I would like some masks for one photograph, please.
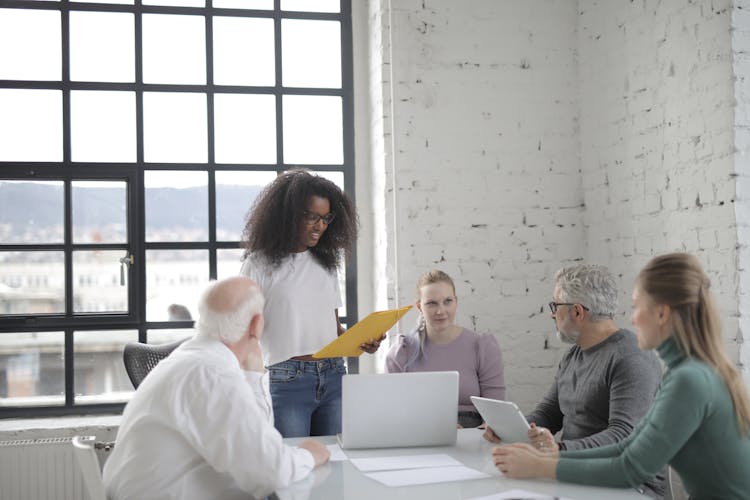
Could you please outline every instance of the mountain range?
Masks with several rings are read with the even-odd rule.
[[[58,184],[45,184],[33,182],[0,182],[0,225],[10,224],[11,228],[21,229],[19,225],[26,225],[30,219],[29,211],[33,211],[33,219],[35,227],[42,228],[59,225],[62,219],[63,187]],[[190,227],[198,227],[207,222],[207,211],[195,206],[206,199],[206,187],[169,188],[146,188],[147,223],[151,230],[172,229],[185,226],[188,218]],[[113,199],[113,188],[79,187],[72,188],[73,211],[76,215],[75,224],[84,227],[101,227],[122,220],[123,207],[119,199],[121,191],[117,191],[117,199]],[[220,184],[216,186],[217,212],[217,230],[236,231],[249,210],[251,203],[264,186],[240,186]]]

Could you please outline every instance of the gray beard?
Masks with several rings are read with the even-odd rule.
[[[557,338],[562,342],[568,344],[576,344],[580,334],[579,332],[574,332],[571,334],[566,334],[558,330],[557,329],[556,334]]]

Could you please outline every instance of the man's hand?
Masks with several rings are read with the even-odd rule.
[[[330,457],[330,453],[327,447],[323,444],[318,441],[311,439],[305,439],[300,443],[299,447],[305,449],[311,453],[314,459],[316,467],[321,465],[327,462]]]
[[[537,449],[544,452],[559,452],[559,446],[558,444],[549,430],[543,427],[537,427],[535,423],[531,423],[528,433],[529,440],[532,446]]]
[[[489,441],[493,443],[500,443],[501,439],[497,436],[489,426],[486,426],[483,435],[484,438]]]
[[[254,371],[264,373],[265,369],[262,350],[260,344],[256,339],[251,342],[253,342],[242,366],[243,369],[247,371]]]
[[[359,347],[362,351],[372,354],[376,352],[380,346],[381,342],[387,337],[384,333],[379,339],[375,340],[376,339],[371,339],[367,342],[361,344]]]

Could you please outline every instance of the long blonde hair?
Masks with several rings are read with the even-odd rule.
[[[447,273],[437,269],[432,269],[423,273],[417,280],[416,293],[416,301],[421,300],[421,288],[427,285],[443,282],[450,285],[455,297],[455,286],[453,281]],[[420,311],[418,316],[416,328],[410,334],[414,341],[418,343],[418,348],[410,358],[404,365],[404,369],[421,357],[424,353],[424,344],[426,336],[426,324],[423,313]]]
[[[675,253],[654,257],[639,273],[637,284],[656,304],[670,305],[672,333],[680,347],[689,357],[696,358],[712,366],[724,381],[732,399],[740,432],[745,437],[750,431],[750,398],[739,373],[726,355],[723,345],[718,310],[709,291],[710,281],[697,258],[686,253]]]

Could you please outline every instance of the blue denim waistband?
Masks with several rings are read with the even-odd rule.
[[[316,373],[339,367],[344,365],[344,358],[325,358],[318,361],[307,361],[293,360],[291,359],[269,366],[269,368],[277,366],[282,367],[280,366],[293,367],[299,371],[311,373]]]

